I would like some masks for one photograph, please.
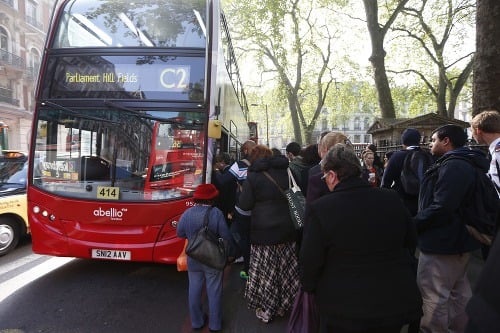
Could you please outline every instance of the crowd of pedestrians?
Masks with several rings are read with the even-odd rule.
[[[484,111],[471,121],[473,138],[479,143],[489,146],[489,156],[466,146],[467,136],[463,128],[455,125],[444,125],[433,131],[429,149],[421,146],[421,133],[410,127],[401,133],[401,150],[387,152],[381,159],[374,145],[368,145],[361,154],[356,154],[348,137],[341,132],[323,132],[317,143],[302,147],[296,142],[288,143],[285,153],[248,141],[241,146],[241,159],[232,163],[226,153],[215,156],[210,192],[195,191],[196,206],[183,213],[178,231],[179,237],[190,238],[210,205],[216,206],[209,215],[214,221],[212,227],[234,247],[235,262],[242,261],[240,276],[245,284],[244,298],[258,320],[268,324],[276,317],[289,316],[297,293],[308,293],[314,297],[319,313],[318,333],[398,333],[407,324],[407,333],[463,333],[500,332],[500,292],[495,283],[500,279],[500,245],[495,241],[490,247],[480,243],[469,231],[463,207],[468,205],[478,182],[475,170],[488,174],[492,182],[500,189],[500,114],[495,111]],[[188,259],[189,303],[193,329],[200,329],[207,323],[211,331],[222,330],[221,296],[222,272],[210,269],[192,259]],[[298,230],[294,227],[284,191],[289,188],[289,174],[289,170],[305,196],[305,226]],[[466,273],[471,254],[483,246],[485,266],[473,291]],[[200,295],[203,285],[207,290],[209,305],[208,322],[201,312]]]

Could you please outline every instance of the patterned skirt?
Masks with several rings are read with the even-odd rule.
[[[251,245],[249,276],[245,290],[245,297],[248,301],[248,307],[251,309],[262,308],[272,316],[278,315],[282,316],[292,307],[295,297],[300,285],[298,273],[298,262],[295,249],[295,243],[285,243],[287,244],[267,245]]]

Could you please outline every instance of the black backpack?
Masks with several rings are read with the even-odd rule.
[[[421,149],[416,149],[412,150],[409,150],[404,159],[403,165],[400,177],[401,184],[403,189],[406,194],[413,196],[419,196],[420,185],[423,179],[424,174],[427,169],[432,165],[434,161],[431,153],[425,150]]]
[[[486,245],[490,245],[497,231],[497,221],[500,208],[500,200],[497,191],[493,182],[487,174],[482,170],[470,159],[454,155],[444,161],[452,159],[461,159],[467,161],[474,167],[476,179],[472,190],[460,208],[461,214],[466,227],[470,234],[477,240]]]

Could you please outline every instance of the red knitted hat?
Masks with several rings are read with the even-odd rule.
[[[209,200],[213,199],[219,195],[219,192],[216,187],[212,184],[200,184],[196,189],[193,195],[193,198],[196,199],[205,200]]]

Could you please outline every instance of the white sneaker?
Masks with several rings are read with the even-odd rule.
[[[244,258],[242,256],[240,257],[235,259],[233,263],[242,263],[244,262]]]
[[[268,324],[271,319],[271,315],[269,314],[264,310],[260,308],[257,308],[255,314],[256,312],[256,317],[262,321],[263,322]]]

